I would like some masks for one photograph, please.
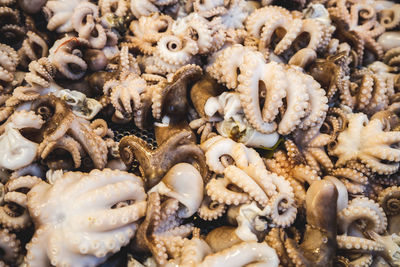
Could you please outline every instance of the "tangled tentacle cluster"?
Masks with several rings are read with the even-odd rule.
[[[254,128],[263,133],[270,133],[277,129],[280,134],[286,135],[290,133],[297,127],[301,129],[307,129],[316,125],[324,119],[328,106],[326,105],[327,101],[324,90],[320,88],[319,84],[311,77],[293,68],[285,67],[274,62],[265,63],[260,54],[248,48],[237,45],[222,51],[213,65],[208,68],[208,72],[222,83],[226,83],[227,88],[236,89],[239,93],[242,106],[247,119]],[[286,100],[286,110],[281,113],[281,119],[278,125],[275,121],[278,114],[283,105],[284,97]],[[228,69],[221,67],[226,61],[231,62]],[[231,53],[238,54],[236,58],[228,59]],[[264,104],[262,110],[259,108],[261,100]],[[265,98],[260,100],[259,94]]]
[[[127,244],[134,235],[137,229],[136,221],[144,216],[146,207],[146,197],[141,179],[133,174],[108,169],[103,171],[94,170],[87,174],[77,172],[65,174],[61,179],[57,179],[53,186],[42,181],[31,189],[28,195],[28,201],[27,205],[37,229],[35,235],[27,246],[27,261],[30,266],[43,266],[49,262],[53,265],[67,264],[72,265],[77,264],[96,265],[105,260],[107,253],[117,251],[123,246]],[[69,207],[59,200],[64,199],[73,199],[82,204]],[[134,201],[135,204],[112,207],[124,201]],[[68,243],[59,243],[60,238],[64,239],[68,236]],[[46,249],[49,243],[51,250]],[[105,199],[103,195],[109,196]]]
[[[325,49],[330,40],[333,29],[330,25],[325,24],[320,20],[313,18],[303,18],[296,12],[291,13],[286,9],[274,6],[268,6],[258,9],[249,16],[246,21],[246,28],[250,35],[258,39],[258,49],[264,53],[267,58],[272,50],[275,55],[280,55],[289,50],[293,45],[293,60],[305,51],[315,54],[319,50]],[[275,32],[277,40],[272,39]]]
[[[266,0],[260,1],[228,0],[0,0],[0,266],[96,266],[100,264],[119,266],[273,266],[304,267],[400,265],[400,204],[399,200],[400,124],[400,66],[399,4],[389,1],[359,0]]]

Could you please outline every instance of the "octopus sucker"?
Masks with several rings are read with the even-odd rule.
[[[121,0],[0,0],[0,266],[216,266],[328,267],[333,266],[400,266],[400,32],[400,5],[392,0]]]

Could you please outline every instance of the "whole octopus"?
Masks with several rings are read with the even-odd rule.
[[[32,0],[0,0],[0,266],[127,266],[131,267],[174,266],[192,267],[211,266],[327,267],[331,266],[366,267],[400,266],[400,4],[387,0]]]

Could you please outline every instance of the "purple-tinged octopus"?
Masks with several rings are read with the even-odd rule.
[[[142,179],[130,173],[114,170],[106,169],[102,171],[93,170],[89,173],[73,172],[66,173],[52,185],[42,181],[33,187],[27,195],[28,199],[27,205],[36,228],[35,235],[27,246],[27,255],[25,259],[29,266],[48,266],[52,265],[73,266],[95,266],[103,262],[113,253],[119,251],[121,247],[127,245],[138,228],[137,221],[146,214],[146,194],[144,190]]]

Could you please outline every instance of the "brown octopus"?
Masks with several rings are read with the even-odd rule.
[[[102,169],[104,168],[107,162],[107,146],[104,140],[93,131],[88,121],[78,117],[74,114],[66,103],[66,102],[52,95],[45,95],[47,96],[42,96],[34,103],[34,107],[37,113],[43,117],[46,123],[42,131],[42,135],[43,141],[39,144],[38,153],[40,155],[50,147],[66,149],[65,150],[69,151],[74,159],[76,153],[80,153],[82,149],[87,152],[91,159],[95,168]],[[68,140],[74,143],[73,148],[75,149],[69,149],[70,146],[64,144]]]
[[[333,261],[336,254],[336,226],[336,205],[338,192],[334,184],[328,181],[322,180],[314,182],[307,191],[306,200],[306,217],[307,221],[306,228],[302,243],[298,244],[300,238],[296,233],[292,239],[283,229],[272,229],[266,238],[266,240],[277,252],[280,257],[282,263],[286,263],[291,266],[303,266],[312,267],[333,266]]]
[[[151,188],[158,183],[171,167],[179,163],[186,162],[195,165],[204,179],[207,177],[207,167],[204,154],[200,147],[195,142],[195,136],[186,123],[182,125],[156,126],[156,140],[159,148],[152,150],[145,141],[133,135],[122,138],[119,145],[119,149],[121,158],[127,166],[131,165],[134,159],[139,160],[140,169],[146,182],[147,188]]]

